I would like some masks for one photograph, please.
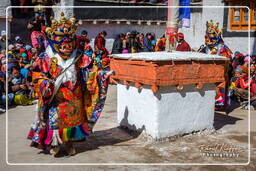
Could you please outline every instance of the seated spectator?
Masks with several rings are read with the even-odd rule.
[[[2,58],[1,61],[1,73],[2,71],[5,75],[6,73],[6,58]]]
[[[21,39],[20,36],[16,36],[15,38],[15,42],[14,45],[16,49],[19,49],[24,46],[24,44]]]
[[[23,76],[21,75],[18,67],[12,67],[11,72],[11,73],[8,83],[9,81],[9,91],[13,93],[14,95],[14,104],[19,105],[28,105],[32,104],[32,100],[28,99],[29,89],[29,84]]]
[[[240,67],[240,71],[239,69],[235,70],[238,72],[237,75],[238,77],[235,81],[234,86],[233,90],[234,88],[234,95],[236,95],[240,101],[248,101],[249,97],[248,94],[249,96],[248,89],[249,85],[251,85],[252,81],[252,79],[248,77],[248,67],[247,67],[244,65]],[[239,73],[239,76],[238,74]]]
[[[29,61],[31,60],[32,56],[32,50],[31,52],[32,47],[30,45],[26,45],[25,47],[27,56]]]
[[[253,97],[251,98],[256,99],[256,65],[253,61],[250,66],[250,74],[252,81],[251,88],[251,92]]]
[[[2,51],[1,49],[0,60],[0,61],[5,58],[6,58],[6,50],[4,48]]]
[[[240,66],[244,65],[244,61],[245,55],[244,55],[238,51],[237,50],[234,54],[234,56],[231,60],[231,64],[234,69],[238,67],[239,66]]]
[[[6,80],[5,73],[1,72],[0,73],[0,112],[4,112],[6,110],[4,109],[6,106]],[[13,104],[14,94],[8,91],[8,102],[7,100],[8,106],[14,105]]]
[[[29,64],[28,56],[24,51],[21,55],[19,62],[19,66],[22,68],[26,67],[24,66],[28,64]]]

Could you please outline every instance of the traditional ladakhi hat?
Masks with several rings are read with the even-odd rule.
[[[37,51],[37,49],[35,48],[31,48],[32,53],[36,53]]]
[[[1,31],[1,36],[5,36],[6,35],[6,31],[4,30]]]
[[[241,67],[243,73],[248,73],[248,67],[244,65],[242,66]]]
[[[237,50],[234,54],[235,57],[244,57],[245,55],[238,51]]]
[[[237,67],[235,70],[235,72],[237,72],[241,74],[243,71],[240,67]]]
[[[26,50],[30,50],[32,47],[30,45],[26,45],[25,48]]]
[[[27,56],[27,54],[26,53],[22,53],[21,57],[22,55],[22,58],[26,58]]]
[[[181,39],[184,39],[184,34],[180,32],[180,33],[177,34],[177,37]]]
[[[8,47],[9,50],[13,49],[15,46],[12,44],[11,43]]]
[[[20,36],[16,36],[15,39],[15,41],[17,41],[21,40]]]

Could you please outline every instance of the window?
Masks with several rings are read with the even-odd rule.
[[[256,30],[256,2],[250,1],[249,2],[244,0],[229,0],[231,1],[229,5],[234,6],[248,6],[250,9],[250,11],[247,9],[249,8],[231,8],[229,13],[230,19],[230,29],[233,30],[248,30],[249,28],[249,19],[251,24],[250,29],[252,30]],[[250,12],[250,19],[249,16],[249,12]]]

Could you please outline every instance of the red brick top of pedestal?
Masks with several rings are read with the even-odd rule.
[[[222,61],[221,58],[215,60],[211,58],[207,59],[197,60],[193,59],[185,60],[162,60],[156,61],[131,59],[125,59],[119,58],[114,55],[110,62],[110,66],[111,70],[115,71],[115,75],[111,76],[111,79],[115,81],[122,81],[122,83],[127,85],[131,82],[134,82],[136,87],[139,88],[143,85],[151,85],[154,93],[158,90],[158,86],[164,86],[173,85],[182,86],[188,84],[196,84],[201,89],[204,83],[219,83],[225,81],[224,70],[226,61],[225,57]]]

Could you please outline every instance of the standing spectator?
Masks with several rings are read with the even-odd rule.
[[[138,32],[135,37],[134,44],[135,48],[137,52],[142,52],[143,50],[143,45],[140,40],[140,35]]]
[[[31,57],[30,62],[31,70],[34,63],[38,57],[38,53],[36,49],[34,48],[31,49],[32,55],[32,59]]]
[[[142,50],[144,49],[144,34],[142,33],[139,34],[139,39]]]
[[[76,35],[78,36],[76,36],[77,40],[76,41],[76,45],[78,49],[83,50],[86,45],[89,44],[90,41],[87,36],[88,36],[88,32],[85,30],[84,29],[81,33],[81,36]]]
[[[5,109],[4,109],[6,106],[6,88],[5,73],[0,71],[0,112],[5,112]],[[8,93],[8,98],[7,96],[8,100],[8,106],[12,105],[13,97],[14,99],[14,94],[9,92]]]
[[[155,51],[164,51],[165,49],[166,42],[165,33],[157,42],[157,43],[155,47]]]
[[[155,33],[151,33],[152,36],[151,41],[152,47],[152,51],[155,51],[155,47],[157,42],[155,37]]]
[[[125,35],[124,37],[124,34],[119,34],[116,38],[113,44],[112,53],[113,54],[121,54],[122,52],[122,43],[124,39]]]
[[[26,45],[25,47],[28,58],[29,62],[31,59],[33,54],[31,50],[33,48],[29,45]]]
[[[130,36],[128,40],[129,43],[127,44],[129,45],[128,49],[129,53],[136,53],[138,51],[135,44],[135,39],[137,32],[136,31],[132,31],[130,34]]]
[[[95,39],[94,43],[94,47],[96,50],[95,46],[96,47],[100,50],[105,50],[106,48],[105,49],[106,42],[105,37],[107,36],[107,32],[105,31],[103,31],[99,33]]]
[[[191,51],[191,47],[190,46],[184,39],[184,34],[182,33],[178,33],[177,36],[178,46],[176,47],[176,51]]]
[[[45,22],[43,18],[39,16],[39,17],[37,16],[35,17],[28,23],[27,28],[32,31],[31,36],[31,38],[32,46],[40,51],[40,52],[44,50],[45,48],[45,44],[46,44],[45,42],[46,38],[45,40],[45,35],[40,31],[43,29],[41,28],[45,26]]]
[[[4,30],[1,32],[0,45],[0,49],[6,49],[6,32]]]
[[[127,32],[126,34],[124,44],[125,42],[124,48],[125,46],[124,50],[125,48],[128,52],[129,54],[131,51],[131,40],[130,42],[131,36],[131,32]]]

